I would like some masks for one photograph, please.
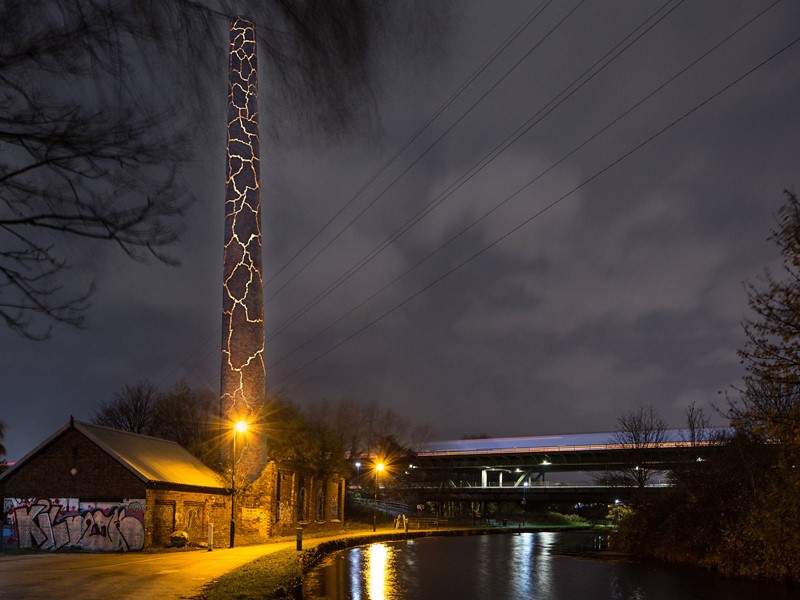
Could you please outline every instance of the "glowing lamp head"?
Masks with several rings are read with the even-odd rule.
[[[248,427],[248,426],[247,422],[243,421],[238,421],[235,425],[235,430],[238,432],[242,433],[246,431]]]
[[[383,463],[381,462],[382,463],[378,463],[375,468],[376,468],[377,471],[383,471],[385,467]]]

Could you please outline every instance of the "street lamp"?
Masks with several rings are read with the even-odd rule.
[[[356,462],[354,466],[356,467],[357,473],[356,481],[356,485],[360,488],[360,472],[361,464],[360,462]]]
[[[233,432],[232,472],[231,499],[230,541],[229,547],[234,548],[235,532],[235,510],[234,506],[235,502],[235,479],[236,457],[236,432],[245,433],[248,424],[244,421],[239,421],[234,425]]]
[[[376,530],[376,525],[378,506],[377,502],[378,492],[378,476],[379,472],[384,470],[385,466],[382,462],[378,462],[375,466],[375,488],[374,492],[375,510],[373,517],[373,532],[377,531]]]
[[[525,497],[527,489],[529,485],[529,481],[525,481],[523,484],[523,490],[522,509],[523,513],[522,524],[524,527],[526,524],[525,517],[527,516],[525,515],[526,509],[526,499]]]

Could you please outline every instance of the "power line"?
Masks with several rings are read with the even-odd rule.
[[[532,127],[531,121],[542,112],[539,112],[471,168],[464,176],[408,221],[346,273],[275,331],[270,338],[271,340],[300,318],[377,256],[386,247],[402,235],[413,225],[461,187],[479,171],[486,166],[512,143]],[[782,0],[777,0],[762,10],[652,91],[609,123],[539,174],[531,183],[539,179],[596,138],[728,41],[778,4]],[[447,246],[513,198],[512,196],[500,203],[447,241],[386,285],[329,325],[277,361],[279,363],[340,322]],[[625,41],[624,39],[563,90],[568,89]],[[620,53],[628,48],[645,33],[670,13],[668,12],[624,48]],[[615,59],[611,60],[580,85],[582,86]],[[554,107],[543,116],[546,116],[579,88],[567,95]],[[631,33],[628,37],[641,27],[661,10],[663,6]],[[501,151],[482,165],[484,161],[501,147]],[[533,125],[542,120],[538,119]]]
[[[352,197],[333,214],[320,229],[313,234],[267,281],[266,286],[270,283],[282,272],[307,248],[373,183],[383,174],[390,165],[394,163],[403,152],[461,95],[497,58],[527,27],[531,25],[546,8],[551,4],[552,0],[545,0],[529,15],[522,24],[517,27],[484,61],[417,130],[355,193]],[[298,273],[308,265],[304,266]]]
[[[547,103],[527,121],[474,165],[458,180],[452,184],[436,199],[430,203],[363,258],[291,317],[283,323],[268,336],[267,341],[274,339],[362,268],[431,211],[454,193],[518,139],[558,107],[584,85],[590,81],[615,59],[681,5],[686,0],[681,0],[618,51],[616,55],[576,87],[570,91],[576,84],[650,21],[666,8],[674,0],[668,0],[646,18],[627,35]],[[541,10],[530,15],[523,24],[508,37],[458,89],[442,107],[418,130],[417,135],[427,127],[479,74],[545,9],[540,6]],[[453,124],[425,152],[429,150],[439,141],[504,79],[574,12],[580,5],[579,3],[563,18],[498,80]],[[277,361],[281,362],[286,358],[348,316],[386,288],[384,287],[377,293],[358,305],[334,323],[330,325]],[[416,164],[424,155],[424,153],[383,191],[385,192]],[[393,161],[411,142],[413,138],[385,164]],[[393,283],[421,264],[419,263],[393,281]],[[366,184],[349,202],[353,200],[370,184]],[[425,260],[443,248],[442,246],[428,256]],[[204,354],[203,359],[209,355],[214,349]],[[313,259],[320,255],[321,250]],[[377,175],[369,181],[374,181]],[[276,296],[277,292],[267,302]],[[322,249],[329,247],[330,243]],[[210,338],[203,345],[209,342]]]
[[[417,164],[445,137],[512,72],[525,60],[569,18],[586,0],[582,0],[559,21],[524,55],[496,81],[430,145],[353,218],[332,238],[324,245],[296,272],[289,278],[266,300],[265,304],[273,299],[328,248],[390,189]]]
[[[681,5],[686,0],[681,0],[647,27],[644,27],[673,1],[667,0],[621,40],[546,103],[524,123],[475,163],[462,175],[435,198],[347,270],[288,319],[270,333],[268,341],[275,338],[358,272],[427,215],[450,197],[524,135],[553,112],[572,96]],[[614,56],[592,73],[593,69],[615,52]],[[636,35],[641,28],[645,29]]]
[[[641,149],[736,85],[747,77],[785,52],[800,41],[799,36],[777,51],[663,127],[576,186],[512,228],[504,234],[483,247],[402,301],[358,329],[326,350],[321,352],[302,365],[276,381],[274,385],[282,383],[341,346],[372,326],[393,313],[456,272],[543,214]],[[517,195],[530,186],[531,181],[512,195]]]
[[[552,2],[552,0],[545,0],[529,14],[527,18],[514,30],[504,40],[458,87],[451,95],[383,165],[328,221],[325,225],[310,238],[266,283],[268,284],[298,256],[348,207],[436,120],[524,31],[531,25]],[[217,327],[212,334],[166,375],[159,380],[159,385],[171,377],[185,364],[216,336],[220,335],[221,327]],[[197,10],[204,10],[215,15],[231,19],[235,17],[225,13],[211,9],[192,0],[177,0]],[[218,348],[213,348],[202,355],[199,362],[203,361]],[[268,298],[265,305],[272,299]]]

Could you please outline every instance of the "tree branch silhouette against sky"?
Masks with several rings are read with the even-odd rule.
[[[789,2],[713,3],[653,0],[638,3],[546,2],[469,2],[434,11],[427,3],[356,3],[367,12],[343,23],[335,2],[269,2],[252,15],[259,29],[261,100],[266,356],[268,393],[284,391],[300,406],[341,398],[390,407],[413,422],[430,425],[439,439],[479,433],[507,436],[614,430],[619,415],[652,405],[669,427],[680,426],[687,405],[706,409],[743,375],[737,354],[749,309],[743,284],[777,262],[767,237],[786,190],[797,186],[798,79],[797,4]],[[42,53],[60,41],[40,16],[52,3],[5,3],[0,11],[28,15],[0,39],[0,92],[9,111],[23,111],[29,95],[63,107],[75,134],[106,143],[97,160],[70,159],[67,144],[57,153],[12,141],[22,121],[3,112],[2,160],[0,178],[45,161],[5,181],[21,182],[11,196],[0,182],[1,220],[15,218],[14,203],[40,216],[71,199],[76,164],[114,175],[87,186],[106,209],[144,210],[164,243],[141,246],[99,222],[107,242],[43,229],[34,238],[39,271],[69,265],[41,281],[59,289],[50,301],[72,300],[61,320],[77,318],[81,328],[31,317],[31,333],[51,335],[38,343],[5,328],[2,337],[3,419],[9,460],[17,459],[73,416],[83,419],[125,385],[147,378],[163,392],[184,378],[192,388],[218,389],[225,148],[226,43],[228,16],[246,9],[247,4],[177,1],[77,3],[107,15],[93,22],[104,34],[123,23],[126,34],[30,68],[29,55],[11,50],[27,43]],[[137,136],[96,136],[115,123],[128,123]],[[351,43],[340,58],[326,50],[342,33]],[[306,52],[325,59],[306,69]],[[139,154],[137,138],[154,152]]]

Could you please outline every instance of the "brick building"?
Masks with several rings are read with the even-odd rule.
[[[174,442],[78,422],[71,419],[69,423],[52,435],[0,476],[0,487],[5,521],[3,546],[45,549],[74,548],[88,550],[127,551],[168,544],[172,531],[185,530],[193,541],[207,540],[208,523],[214,524],[215,545],[227,545],[230,514],[230,494],[220,476]]]
[[[244,504],[253,508],[243,508],[242,521],[243,527],[253,531],[256,525],[255,521],[248,522],[250,514],[253,519],[261,519],[259,531],[268,535],[294,535],[297,526],[311,532],[334,531],[342,528],[344,523],[345,481],[339,474],[321,473],[270,461],[254,484],[253,488],[246,498]]]

